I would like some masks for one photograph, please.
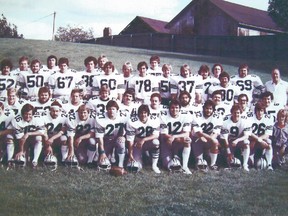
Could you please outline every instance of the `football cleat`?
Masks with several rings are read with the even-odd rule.
[[[132,162],[128,162],[126,167],[127,169],[127,171],[134,173],[138,173],[142,168],[142,166],[140,162],[136,161],[130,161]]]
[[[48,154],[44,159],[44,166],[48,168],[51,168],[52,170],[53,171],[57,169],[57,157],[51,154]]]
[[[98,169],[101,170],[107,171],[111,169],[111,164],[108,158],[106,157],[104,160],[100,161],[98,165]]]
[[[268,165],[266,159],[264,158],[260,158],[256,161],[255,166],[255,168],[258,170],[266,169]]]
[[[179,159],[179,157],[176,157],[176,156],[170,160],[168,164],[168,170],[171,172],[182,172],[182,168],[181,163]]]
[[[231,167],[236,168],[240,168],[241,166],[241,162],[238,158],[234,157],[229,161]]]

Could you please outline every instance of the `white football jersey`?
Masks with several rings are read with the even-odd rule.
[[[67,135],[68,137],[72,137],[76,135],[83,135],[87,134],[91,132],[95,132],[95,126],[96,120],[95,122],[96,113],[91,111],[90,112],[87,119],[82,121],[83,120],[80,120],[78,112],[75,112],[69,113],[66,119],[67,131]]]
[[[103,100],[98,96],[94,96],[92,97],[87,101],[86,106],[95,111],[97,115],[100,114],[102,114],[106,112],[106,107],[107,103],[111,100],[115,100],[109,97],[108,99],[104,100]]]
[[[170,76],[167,78],[163,76],[159,76],[158,81],[159,79],[159,90],[161,97],[162,98],[171,99],[171,83],[173,83],[173,79],[172,76]]]
[[[231,83],[232,83],[240,87],[240,90],[242,94],[246,94],[247,95],[249,100],[248,101],[249,105],[252,102],[253,98],[252,96],[253,94],[254,89],[257,88],[261,90],[262,91],[264,91],[264,88],[263,83],[260,77],[256,75],[252,74],[248,74],[246,77],[242,78],[238,75],[234,75],[230,77]]]
[[[230,111],[232,107],[233,106],[229,103],[225,102],[222,101],[221,103],[215,106],[215,110],[221,117],[222,115],[222,119],[224,119],[225,116],[230,115],[231,112]]]
[[[12,88],[16,88],[17,76],[13,75],[1,75],[0,73],[0,96],[4,101],[7,97],[7,89]]]
[[[56,99],[51,99],[51,98],[45,103],[44,104],[40,103],[38,99],[33,98],[33,99],[28,100],[27,102],[31,104],[34,108],[35,109],[35,113],[40,113],[49,112],[49,110],[51,105],[55,100]]]
[[[107,112],[101,115],[97,115],[96,120],[96,138],[98,138],[109,137],[114,138],[120,135],[124,135],[125,131],[125,125],[128,119],[124,117],[122,117],[118,114],[116,118],[117,119],[110,119],[107,114]]]
[[[11,110],[4,110],[4,111],[0,116],[0,131],[3,131],[7,129],[12,129],[12,125],[11,123],[15,116],[13,111]]]
[[[238,122],[234,123],[231,119],[231,116],[229,115],[224,118],[223,124],[221,130],[221,138],[229,140],[230,139],[236,139],[240,137],[244,134],[248,134],[247,135],[251,134],[251,123],[248,119],[245,119],[241,117]]]
[[[16,100],[14,104],[9,104],[7,100],[4,103],[4,107],[6,107],[5,110],[13,110],[15,115],[15,116],[19,114],[21,114],[21,110],[23,106],[27,103],[28,103],[27,100],[21,99],[16,98]]]
[[[95,69],[91,72],[83,71],[77,72],[77,76],[81,77],[79,78],[81,79],[85,82],[85,86],[86,94],[91,96],[92,95],[93,95],[92,91],[93,87],[93,81],[95,76],[99,76],[100,74],[101,73],[97,70]]]
[[[21,115],[17,115],[12,121],[12,125],[15,131],[15,137],[18,139],[22,138],[26,133],[31,132],[39,131],[40,132],[43,134],[45,134],[46,130],[43,118],[43,116],[38,115],[34,115],[31,121],[30,122],[24,121]]]
[[[194,133],[201,132],[211,135],[213,133],[220,135],[222,125],[223,121],[222,122],[222,117],[217,114],[219,113],[213,113],[210,117],[206,118],[204,117],[203,112],[199,113],[196,113],[194,118],[192,122],[192,128]]]
[[[209,89],[211,85],[215,84],[219,84],[220,82],[218,78],[209,76],[210,77],[208,77],[205,79],[203,79],[203,87],[202,98],[204,101],[208,100],[209,96]]]
[[[160,120],[159,118],[153,119],[155,118],[148,118],[147,122],[145,123],[142,122],[137,118],[133,119],[128,120],[126,128],[126,135],[127,141],[135,142],[134,141],[135,136],[139,138],[143,138],[151,136],[152,134],[154,135],[158,135],[159,137],[160,127]]]
[[[160,124],[160,133],[163,134],[168,134],[172,135],[179,134],[183,132],[190,132],[191,130],[191,125],[190,123],[191,119],[188,119],[186,115],[182,115],[181,113],[175,118],[172,117],[168,111],[167,115],[161,115]]]
[[[118,111],[120,116],[123,117],[132,118],[137,117],[138,111],[138,109],[141,104],[142,103],[136,102],[132,102],[129,106],[124,104],[123,103],[119,104],[119,111]]]
[[[271,136],[272,136],[273,132],[273,124],[274,126],[273,118],[266,114],[259,120],[257,118],[255,113],[251,119],[252,123],[252,133],[258,136],[261,136],[265,134]]]
[[[81,105],[86,104],[82,101],[84,100],[79,100],[81,101],[77,104],[76,105],[71,103],[71,99],[70,98],[67,100],[63,99],[62,101],[61,99],[62,110],[63,108],[64,112],[68,114],[69,113],[71,113],[76,112]]]
[[[46,130],[47,128],[47,133],[49,138],[60,132],[65,126],[67,122],[67,115],[63,112],[55,119],[53,119],[50,114],[51,113],[47,113],[47,114],[43,116],[43,121],[44,119]]]

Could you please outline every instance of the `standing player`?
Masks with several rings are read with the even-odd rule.
[[[222,65],[218,63],[214,64],[212,68],[213,78],[215,78],[215,82],[217,83],[217,81],[216,81],[217,79],[219,84],[219,76],[224,70]]]
[[[243,157],[243,168],[245,171],[249,171],[248,163],[250,152],[250,146],[249,137],[251,133],[251,124],[248,120],[248,119],[241,118],[241,110],[240,106],[236,104],[232,106],[231,111],[231,116],[226,116],[228,117],[224,118],[223,125],[221,129],[221,140],[222,138],[224,145],[225,150],[226,148],[228,166],[233,161],[235,150],[239,148],[241,149]]]
[[[150,66],[147,71],[148,74],[155,76],[162,76],[163,73],[161,67],[159,66],[160,62],[160,57],[156,55],[152,56],[150,58]]]
[[[58,71],[59,69],[57,62],[58,64],[58,60],[56,56],[55,55],[51,55],[47,57],[47,65],[42,65],[43,72],[45,72],[51,74],[54,72]]]
[[[82,93],[81,89],[73,89],[71,92],[71,94],[69,100],[61,100],[63,109],[67,114],[69,113],[73,113],[77,111],[80,106],[84,104],[81,93]]]
[[[29,67],[29,58],[26,56],[22,56],[21,58],[20,56],[18,63],[19,63],[19,67],[16,69],[12,71],[11,70],[11,74],[14,76],[17,76],[24,71],[28,71],[30,70]]]
[[[14,74],[13,76],[10,71],[11,71],[13,67],[12,62],[8,59],[3,59],[1,62],[1,66],[0,83],[0,99],[1,101],[5,101],[7,98],[7,89],[16,87],[16,82],[17,78]]]
[[[20,99],[19,98],[17,95],[17,90],[15,88],[11,88],[7,90],[7,100],[4,104],[4,107],[7,109],[13,110],[15,115],[15,116],[19,114],[20,114],[22,108],[24,104],[28,103],[27,102],[26,100]]]
[[[172,98],[175,99],[179,97],[181,91],[188,91],[191,96],[191,102],[193,103],[195,100],[196,95],[195,97],[196,92],[197,92],[201,94],[203,90],[203,80],[201,76],[199,75],[191,74],[191,70],[189,66],[186,64],[180,67],[180,75],[174,76],[173,77],[173,83],[171,87],[172,88],[171,90]]]
[[[1,101],[0,104],[0,163],[1,163],[3,159],[3,155],[4,147],[6,147],[7,156],[8,166],[9,166],[12,160],[14,152],[14,141],[12,124],[11,123],[15,116],[14,117],[14,112],[10,110],[6,111],[4,111],[4,105]]]
[[[136,102],[135,101],[135,93],[133,89],[127,89],[124,93],[122,102],[119,106],[119,112],[120,116],[124,116],[128,118],[132,118],[137,117],[137,113],[138,109],[141,104],[142,103]]]
[[[123,77],[124,78],[125,90],[126,90],[130,79],[135,75],[131,74],[133,73],[133,68],[131,62],[128,61],[124,63],[122,67]]]
[[[32,60],[30,68],[31,68],[31,71],[25,71],[19,74],[17,81],[17,85],[18,85],[20,89],[19,90],[21,94],[21,98],[22,97],[26,99],[36,98],[38,96],[38,92],[41,87],[48,86],[48,77],[51,75],[48,73],[46,73],[41,70],[41,64],[39,60],[37,59],[33,59],[35,60]]]
[[[204,153],[209,154],[210,158],[210,168],[213,170],[219,169],[216,164],[217,158],[219,151],[218,149],[219,145],[217,138],[220,134],[222,124],[222,120],[220,116],[215,112],[215,105],[212,100],[207,100],[204,104],[202,113],[196,113],[192,123],[193,134],[194,138],[192,139],[196,142],[192,142],[192,146],[194,157],[195,155],[197,169],[206,165],[204,161],[203,155]]]
[[[135,89],[135,100],[141,103],[149,104],[151,94],[155,92],[159,92],[158,80],[153,76],[148,74],[147,72],[148,66],[146,62],[139,62],[137,66],[137,69],[139,73],[136,75],[129,81],[128,88]]]
[[[125,132],[124,128],[127,121],[127,118],[120,117],[119,112],[118,114],[119,107],[116,101],[111,100],[107,103],[106,108],[107,112],[102,115],[98,115],[96,119],[96,137],[99,142],[99,154],[100,152],[99,161],[99,165],[101,168],[101,164],[110,165],[110,162],[107,162],[108,157],[106,155],[111,156],[115,147],[115,149],[119,159],[118,164],[119,167],[123,167],[124,163],[125,155],[125,142],[126,140],[124,136]]]
[[[264,152],[268,165],[267,169],[269,170],[273,170],[272,165],[273,151],[271,143],[271,137],[273,133],[273,118],[268,115],[264,114],[265,113],[265,109],[263,105],[259,102],[255,105],[254,114],[251,120],[252,122],[252,132],[250,136],[250,149],[251,153],[250,154],[250,158],[252,158],[252,162],[254,162],[254,155],[259,149],[262,156],[263,150]]]
[[[69,69],[69,61],[68,59],[63,57],[59,59],[59,71],[54,73],[49,77],[48,82],[50,88],[52,92],[52,98],[66,99],[67,100],[70,96],[72,89],[77,88],[81,89],[84,94],[85,90],[85,83],[78,75],[77,77],[76,71]]]
[[[89,166],[93,161],[97,161],[98,157],[97,151],[98,145],[95,138],[95,120],[96,114],[87,107],[85,105],[81,105],[76,112],[69,113],[67,119],[67,133],[68,141],[67,139],[68,151],[68,155],[66,160],[69,164],[72,161],[75,154],[79,162],[79,163],[83,164],[87,163]]]
[[[158,118],[150,118],[150,111],[148,105],[141,105],[138,110],[138,118],[134,119],[130,119],[127,124],[126,130],[127,132],[126,136],[128,144],[128,148],[129,162],[135,161],[140,162],[142,168],[142,153],[146,151],[150,151],[152,156],[152,170],[156,173],[161,173],[161,172],[157,165],[159,159],[160,147],[159,137],[160,119]]]
[[[162,67],[162,69],[163,75],[162,75],[158,77],[159,81],[159,91],[162,99],[160,104],[168,106],[171,99],[172,99],[171,88],[171,83],[173,83],[171,74],[172,70],[172,66],[169,64],[164,64]]]
[[[168,165],[175,157],[175,159],[179,158],[178,155],[179,150],[182,150],[182,169],[185,174],[192,174],[188,167],[189,158],[191,149],[191,140],[189,136],[191,129],[190,123],[191,119],[187,119],[185,115],[181,115],[180,111],[181,107],[179,102],[176,100],[171,100],[169,107],[169,112],[165,115],[161,116],[160,126],[161,154],[162,160],[164,167],[169,169]]]
[[[262,81],[259,76],[252,74],[248,74],[249,72],[249,68],[247,64],[243,64],[239,66],[238,71],[238,75],[231,76],[231,83],[232,83],[240,87],[240,91],[248,96],[248,106],[253,100],[253,91],[256,91],[253,89],[257,89],[261,92],[265,92],[265,88]]]
[[[111,97],[115,98],[121,101],[122,100],[122,96],[125,90],[124,80],[123,76],[114,72],[115,68],[112,62],[108,61],[109,62],[106,62],[103,69],[104,69],[104,73],[105,74],[94,77],[93,84],[93,95],[99,95],[99,91],[100,89],[103,85],[107,85],[109,88]]]
[[[21,110],[21,115],[17,115],[12,121],[12,125],[15,131],[15,135],[18,146],[18,152],[15,157],[15,161],[21,161],[26,163],[29,156],[29,148],[33,148],[34,151],[32,163],[32,168],[36,168],[38,164],[38,160],[42,151],[43,138],[44,139],[48,138],[47,137],[46,129],[44,124],[43,117],[35,115],[34,108],[31,104],[25,104]],[[24,161],[21,159],[25,157]]]

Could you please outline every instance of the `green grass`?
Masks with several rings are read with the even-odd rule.
[[[0,168],[0,215],[119,215],[270,215],[286,215],[288,198],[288,164],[283,169],[272,172],[252,170],[248,173],[238,170],[202,173],[195,170],[191,176],[179,174],[170,174],[164,170],[159,176],[155,174],[147,167],[136,175],[130,173],[122,177],[113,177],[106,173],[84,168],[84,172],[59,166],[57,172],[51,172],[40,166],[36,171],[29,168],[6,171],[5,167]],[[85,44],[68,43],[28,40],[0,39],[0,61],[4,58],[10,58],[16,67],[19,57],[26,54],[30,59],[39,58],[44,64],[48,55],[53,54],[59,57],[69,57],[71,68],[84,69],[83,61],[88,55],[98,56],[103,53],[107,55],[119,70],[125,61],[130,60],[134,67],[142,60],[149,62],[150,55],[158,54],[161,58],[161,63],[171,63],[176,74],[179,70],[180,66],[186,63],[190,65],[195,74],[201,64],[208,64],[211,68],[214,63],[220,62],[231,75],[237,73],[238,65],[244,62],[250,64],[250,72],[261,76],[263,82],[270,80],[270,71],[273,66],[279,65],[284,79],[288,80],[287,72],[288,68],[287,62],[266,60],[236,59],[208,56],[200,56],[177,53]]]

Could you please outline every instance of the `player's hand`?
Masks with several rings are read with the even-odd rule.
[[[53,155],[53,151],[51,146],[49,145],[46,150],[46,155]]]
[[[107,158],[106,154],[104,153],[102,155],[101,153],[99,157],[99,161],[101,161],[101,162],[105,160],[105,158]]]
[[[143,139],[139,139],[135,142],[134,146],[135,144],[135,148],[136,147],[139,149],[141,149],[144,143],[144,140]]]
[[[202,137],[199,138],[202,142],[207,143],[207,139],[206,138],[202,136]]]
[[[24,155],[24,152],[21,151],[15,155],[15,159],[18,160],[20,160],[21,156]]]

